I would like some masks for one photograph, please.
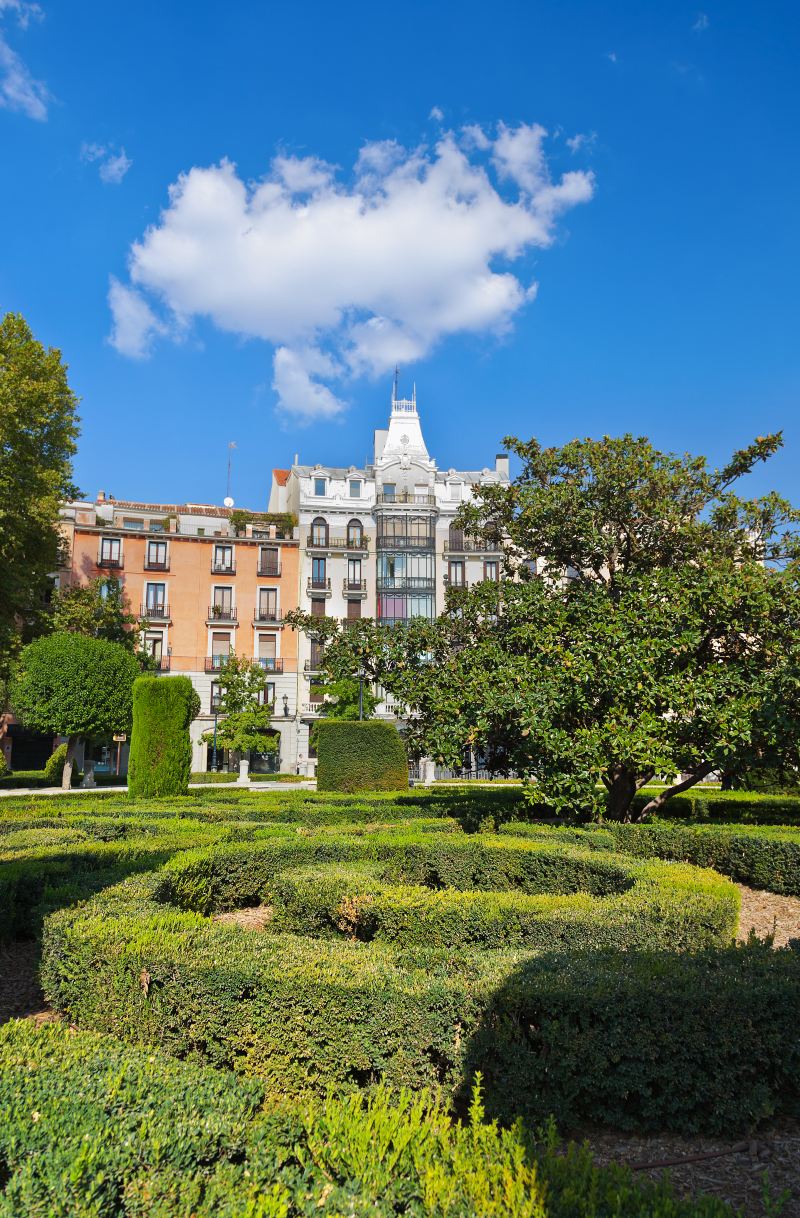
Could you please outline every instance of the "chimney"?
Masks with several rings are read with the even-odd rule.
[[[495,458],[495,470],[500,479],[504,481],[509,481],[510,477],[509,460],[508,454],[497,454]]]
[[[102,504],[105,500],[105,490],[99,490],[97,494],[97,502]]]

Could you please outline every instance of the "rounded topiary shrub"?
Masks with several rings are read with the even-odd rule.
[[[137,679],[133,688],[133,728],[129,761],[128,786],[130,796],[155,797],[187,793],[191,768],[191,747],[189,727],[199,710],[199,699],[189,678],[180,676],[171,678],[144,676]]]
[[[394,791],[408,788],[408,761],[401,737],[393,725],[379,720],[356,721],[327,719],[319,721],[315,729],[315,743],[318,757],[317,772],[317,786],[320,791],[354,792],[359,791]]]

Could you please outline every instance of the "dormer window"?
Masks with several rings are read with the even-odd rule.
[[[351,479],[349,482],[349,494],[350,498],[361,498],[361,481],[358,479]]]
[[[314,495],[320,497],[326,496],[327,492],[327,479],[324,477],[315,477],[313,481],[314,483]]]

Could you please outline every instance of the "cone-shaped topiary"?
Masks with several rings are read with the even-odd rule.
[[[200,709],[199,699],[188,677],[179,676],[171,678],[144,676],[136,680],[133,689],[133,724],[128,775],[129,795],[137,797],[155,797],[186,793],[191,769],[191,746],[188,728]]]
[[[332,719],[322,719],[315,726],[315,743],[318,755],[317,778],[317,790],[352,792],[366,790],[399,790],[408,788],[408,762],[402,739],[394,725],[380,720],[351,721]]]

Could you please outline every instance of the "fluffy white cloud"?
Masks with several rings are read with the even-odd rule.
[[[110,341],[119,352],[132,358],[143,358],[148,354],[153,340],[157,335],[166,334],[168,328],[155,314],[141,293],[121,283],[113,275],[110,279],[108,298],[113,318],[113,325]]]
[[[20,112],[37,121],[46,121],[49,95],[46,85],[32,76],[29,70],[18,54],[13,50],[0,29],[0,107]],[[21,29],[26,29],[32,20],[42,20],[43,13],[39,5],[21,0],[0,0],[0,20],[7,16],[13,16]]]
[[[127,157],[124,147],[116,153],[111,147],[94,143],[83,143],[81,150],[81,160],[91,163],[98,163],[99,176],[102,181],[109,184],[119,184],[127,173],[133,162]]]
[[[230,162],[187,171],[170,187],[168,207],[129,252],[130,287],[112,284],[113,344],[126,354],[143,355],[153,338],[202,315],[224,331],[268,341],[275,349],[273,384],[282,410],[302,420],[336,416],[345,404],[328,386],[349,376],[382,373],[398,362],[421,358],[449,334],[501,332],[536,291],[507,266],[532,249],[550,246],[559,214],[591,198],[594,187],[592,173],[572,171],[553,181],[544,151],[546,133],[540,125],[500,126],[491,134],[478,127],[443,134],[432,148],[405,149],[393,140],[365,144],[347,183],[334,167],[315,157],[277,156],[263,180],[246,184]]]

